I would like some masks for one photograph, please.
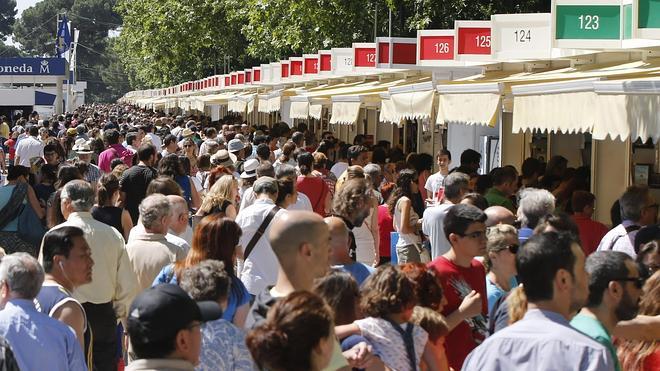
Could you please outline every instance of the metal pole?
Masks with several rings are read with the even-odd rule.
[[[392,12],[390,8],[389,11],[389,24],[388,37],[391,38],[392,36]]]
[[[376,41],[377,35],[377,1],[375,1],[374,4],[374,41]]]

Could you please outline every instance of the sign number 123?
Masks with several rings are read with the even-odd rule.
[[[600,25],[599,24],[599,16],[597,15],[580,15],[578,18],[580,22],[580,29],[589,30],[598,30]]]

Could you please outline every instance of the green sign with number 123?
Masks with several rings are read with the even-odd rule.
[[[556,39],[591,39],[616,40],[621,38],[621,6],[615,5],[556,5]]]

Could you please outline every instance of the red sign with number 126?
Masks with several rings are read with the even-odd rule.
[[[464,27],[458,29],[458,54],[470,54],[491,55],[491,28]]]

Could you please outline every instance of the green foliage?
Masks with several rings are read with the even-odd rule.
[[[19,49],[13,46],[7,45],[3,44],[5,43],[0,42],[0,57],[5,58],[15,57],[19,57],[23,56],[23,55]]]
[[[16,0],[2,0],[0,3],[0,44],[6,37],[6,36],[12,33],[12,28],[15,21],[16,12]]]
[[[55,39],[57,32],[57,13],[68,10],[73,6],[74,0],[45,0],[23,11],[20,19],[14,24],[14,40],[20,44],[22,49],[27,55],[38,56],[46,55],[51,57],[55,52]]]

